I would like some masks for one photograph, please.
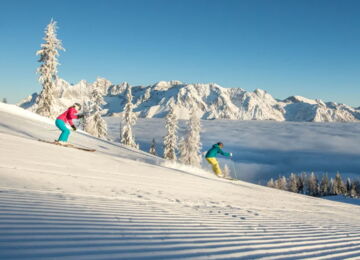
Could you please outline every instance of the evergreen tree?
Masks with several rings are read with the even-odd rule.
[[[156,149],[156,145],[155,138],[153,138],[151,147],[150,148],[149,153],[155,155],[156,157],[157,154]]]
[[[313,196],[318,196],[318,181],[316,176],[314,172],[312,172],[308,177],[307,181],[308,191],[308,195]]]
[[[292,173],[290,174],[289,183],[289,191],[297,193],[299,192],[299,178],[296,174]]]
[[[351,184],[349,192],[348,192],[350,197],[352,198],[356,198],[358,195],[356,189],[356,181],[353,181]]]
[[[86,128],[87,123],[88,125],[88,121],[87,119],[89,118],[90,114],[90,104],[89,100],[88,102],[83,101],[82,104],[82,110],[84,117],[79,120],[79,128],[83,129],[81,130],[87,131],[85,130]]]
[[[195,110],[193,110],[189,121],[188,120],[187,131],[185,137],[181,140],[180,145],[180,158],[179,158],[181,162],[187,165],[191,165],[196,167],[200,167],[201,163],[201,149],[200,134],[201,128],[200,119],[197,114]]]
[[[329,191],[330,189],[329,195],[336,195],[335,190],[335,185],[334,184],[335,182],[333,178],[330,178],[330,186]]]
[[[330,195],[330,184],[329,179],[327,174],[324,174],[322,177],[320,185],[320,191],[319,191],[321,196],[326,196]]]
[[[275,183],[272,177],[267,183],[267,187],[275,188],[276,186],[275,187]]]
[[[176,160],[177,139],[177,130],[178,126],[177,125],[177,121],[176,112],[174,106],[171,106],[169,112],[166,117],[165,128],[167,129],[167,133],[165,137],[164,138],[164,158],[172,161]]]
[[[125,145],[127,145],[131,147],[137,148],[140,147],[136,144],[134,135],[132,131],[132,127],[136,124],[137,117],[133,110],[132,98],[133,98],[131,90],[131,86],[129,86],[128,85],[126,97],[127,95],[127,104],[125,105],[124,112],[121,134],[121,143]]]
[[[96,84],[91,94],[91,99],[89,103],[89,108],[87,106],[86,109],[89,109],[85,115],[87,117],[84,121],[84,127],[85,131],[99,138],[102,138],[107,139],[108,134],[106,121],[102,118],[102,107],[105,103],[103,98],[97,85]]]
[[[285,176],[281,176],[283,177],[280,177],[276,180],[275,185],[276,188],[282,190],[288,190],[287,187],[287,180]]]
[[[356,180],[353,182],[353,187],[355,191],[354,190],[355,196],[356,197],[360,197],[360,181]]]
[[[53,94],[55,87],[55,82],[57,78],[57,67],[59,64],[57,58],[59,54],[58,50],[65,50],[62,46],[61,40],[57,39],[56,30],[56,21],[51,20],[50,24],[48,24],[45,30],[45,38],[44,36],[45,43],[41,44],[41,48],[36,54],[40,56],[39,62],[42,62],[41,66],[36,70],[40,74],[39,78],[39,82],[42,84],[43,88],[40,94],[36,100],[37,108],[36,113],[47,117],[54,118],[55,116],[53,109],[54,98]]]
[[[346,186],[346,192],[345,190],[346,196],[350,196],[350,195],[352,188],[352,182],[350,178],[347,178],[346,184],[345,188]]]
[[[346,187],[344,184],[342,179],[340,173],[337,173],[335,177],[334,184],[334,193],[337,195],[345,195]]]
[[[2,102],[6,104],[7,103],[8,103],[6,98],[4,98],[3,97]]]
[[[304,194],[308,194],[306,179],[307,181],[307,174],[305,173],[301,173],[299,180],[299,193]]]

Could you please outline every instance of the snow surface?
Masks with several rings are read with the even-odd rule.
[[[10,105],[0,104],[0,259],[207,259],[222,259],[226,258],[247,259],[261,258],[266,259],[360,259],[360,225],[359,221],[360,207],[353,205],[330,201],[272,189],[241,181],[230,181],[218,178],[207,171],[169,165],[159,158],[146,153],[92,137],[80,132],[72,133],[70,140],[74,144],[97,148],[97,152],[93,153],[37,142],[38,138],[52,140],[59,136],[55,126]]]
[[[203,145],[202,151],[206,151],[215,143],[220,141],[224,143],[224,150],[233,153],[233,160],[219,156],[222,167],[227,163],[233,177],[256,183],[266,184],[270,178],[276,178],[280,175],[287,176],[291,173],[314,172],[320,176],[324,173],[334,176],[339,171],[343,177],[360,178],[360,123],[333,123],[295,122],[253,121],[213,120],[202,120],[201,141]],[[140,150],[149,151],[153,137],[156,141],[158,153],[162,155],[162,142],[166,132],[163,119],[139,119],[134,127],[136,142],[140,144]],[[120,118],[107,117],[109,136],[114,140],[119,141]],[[180,121],[179,135],[183,135],[186,121]],[[203,167],[209,167],[205,161]]]
[[[283,100],[277,100],[264,90],[257,89],[252,92],[237,88],[224,88],[216,84],[186,84],[179,81],[161,81],[153,85],[145,86],[132,86],[134,110],[140,118],[164,118],[170,109],[171,104],[175,105],[179,119],[188,119],[193,108],[197,109],[202,119],[263,120],[288,121],[343,122],[356,121],[360,120],[360,110],[346,105],[309,99],[299,96],[293,96]],[[103,107],[108,116],[118,116],[122,114],[127,100],[125,92],[129,84],[125,82],[115,86],[107,79],[99,78],[91,84],[83,80],[73,86],[62,79],[58,80],[54,95],[57,99],[52,108],[59,113],[75,102],[82,103],[89,100],[91,91],[96,88],[103,94],[106,103]],[[35,102],[37,94],[35,93],[18,104],[22,107],[35,112],[37,106]]]

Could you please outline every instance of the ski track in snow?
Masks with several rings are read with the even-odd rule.
[[[148,202],[139,198],[135,200],[113,199],[65,195],[60,193],[49,193],[11,189],[0,189],[0,246],[2,259],[36,259],[57,257],[56,259],[166,259],[186,258],[197,259],[209,258],[213,259],[230,258],[246,259],[257,258],[275,259],[310,258],[324,259],[360,257],[360,226],[351,226],[344,223],[309,221],[302,221],[291,212],[271,213],[233,207],[229,205],[225,208],[217,205],[197,206],[180,205],[181,201],[175,204],[167,203]]]
[[[96,148],[95,154],[36,141],[38,139],[52,140],[58,133],[52,125],[34,118],[12,114],[0,106],[0,235],[0,259],[220,259],[360,259],[360,207],[353,205],[330,201],[272,189],[240,181],[231,181],[217,178],[208,172],[169,164],[157,157],[107,141],[99,140],[82,133],[72,133],[71,139],[75,144]]]

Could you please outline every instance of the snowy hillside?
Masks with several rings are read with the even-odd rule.
[[[266,91],[258,89],[253,92],[249,92],[239,88],[224,88],[216,84],[185,84],[178,81],[165,82],[161,81],[153,85],[147,86],[132,86],[132,92],[134,96],[135,110],[141,118],[161,118],[165,116],[171,104],[176,104],[180,119],[187,119],[193,106],[201,112],[202,119],[229,119],[252,120],[297,121],[332,122],[344,122],[360,120],[360,110],[346,105],[329,102],[325,103],[320,100],[313,100],[298,96],[293,96],[283,100],[276,100]],[[57,80],[57,89],[55,95],[57,99],[56,109],[59,113],[66,107],[76,102],[84,102],[88,100],[92,88],[98,88],[105,97],[106,103],[104,107],[108,116],[116,116],[122,113],[126,101],[124,94],[128,84],[114,85],[106,79],[99,78],[92,85],[83,80],[74,86],[61,79]],[[37,94],[35,93],[18,104],[22,107],[34,111],[36,108],[35,101]]]
[[[57,137],[58,132],[52,122],[17,107],[0,103],[0,181],[0,259],[206,259],[218,259],[225,258],[248,259],[264,258],[269,259],[342,259],[349,258],[356,259],[360,257],[360,226],[359,221],[360,207],[285,192],[243,182],[218,179],[207,171],[181,168],[168,165],[161,159],[137,150],[130,149],[114,143],[97,139],[80,132],[73,133],[70,138],[72,143],[96,148],[97,152],[91,153],[39,142],[38,138],[52,140]]]

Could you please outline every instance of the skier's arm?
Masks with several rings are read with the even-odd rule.
[[[225,152],[221,149],[219,147],[219,153],[224,156],[230,157],[232,155],[230,153],[226,152]]]
[[[70,125],[73,126],[74,126],[72,119],[77,119],[78,117],[78,116],[74,114],[78,112],[74,109],[72,108],[70,108],[67,114],[67,119]]]

